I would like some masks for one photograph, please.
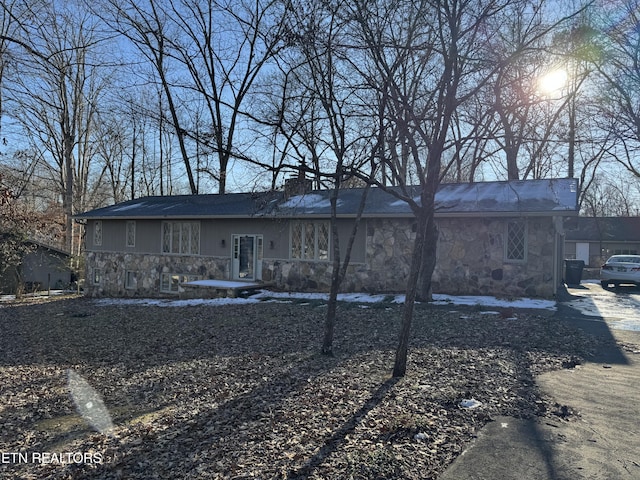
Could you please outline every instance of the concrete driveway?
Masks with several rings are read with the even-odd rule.
[[[568,291],[575,298],[563,304],[576,310],[582,314],[596,321],[605,321],[610,329],[633,331],[640,332],[640,288],[631,286],[622,286],[616,289],[604,290],[597,280],[583,282],[579,287],[569,287]]]
[[[603,290],[598,281],[586,281],[578,287],[568,289],[568,299],[558,304],[557,318],[559,322],[567,322],[600,337],[604,342],[602,350],[587,362],[574,368],[548,372],[535,378],[542,393],[573,413],[567,418],[542,417],[534,419],[497,418],[480,431],[478,437],[438,480],[640,480],[640,288],[624,287],[614,291]]]

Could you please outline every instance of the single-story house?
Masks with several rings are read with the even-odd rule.
[[[577,217],[567,226],[565,246],[567,257],[584,261],[586,265],[594,268],[599,267],[612,255],[619,254],[638,254],[640,250],[640,217]]]
[[[35,240],[28,240],[26,243],[28,247],[20,265],[7,267],[0,278],[0,291],[7,293],[15,293],[20,280],[26,292],[31,291],[68,288],[72,280],[72,270],[70,266],[70,254],[59,247],[52,246]],[[19,275],[15,269],[19,268]]]
[[[76,219],[86,224],[86,273],[85,292],[92,296],[165,296],[179,293],[186,282],[209,279],[265,282],[279,289],[295,291],[328,291],[331,277],[332,241],[330,233],[330,191],[295,189],[285,187],[284,191],[153,197],[139,198],[77,215]],[[438,231],[437,264],[433,279],[434,293],[552,297],[563,283],[564,255],[564,221],[578,213],[578,182],[574,179],[537,180],[449,184],[442,184],[436,195]],[[380,188],[372,187],[368,194],[362,221],[358,230],[343,291],[381,292],[403,292],[406,287],[416,226],[415,218],[406,202]],[[337,223],[341,247],[346,245],[364,188],[340,190],[337,209]],[[419,198],[417,187],[412,191]]]

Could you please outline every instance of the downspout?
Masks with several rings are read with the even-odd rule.
[[[557,216],[553,216],[554,234],[553,263],[554,265],[552,282],[553,281],[554,290],[556,293],[561,286],[563,264],[562,266],[564,254],[564,241],[563,239],[565,234],[563,217]]]

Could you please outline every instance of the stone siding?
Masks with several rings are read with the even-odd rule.
[[[229,278],[230,259],[212,257],[144,254],[127,254],[115,252],[87,252],[85,291],[87,295],[95,297],[105,296],[124,297],[155,297],[171,295],[172,294],[159,291],[162,273],[185,275],[194,275],[203,278]],[[136,289],[125,288],[125,276],[127,271],[136,272]],[[100,281],[98,285],[93,285],[93,273],[96,268],[100,271]]]
[[[546,217],[533,217],[528,219],[527,258],[526,263],[505,261],[506,224],[504,220],[498,219],[438,219],[439,236],[436,268],[433,278],[433,292],[453,294],[482,295],[490,295],[502,297],[552,297],[555,293],[553,282],[553,257],[555,230],[552,220]]]
[[[505,262],[506,219],[494,218],[474,218],[438,219],[439,238],[437,249],[437,263],[433,278],[433,291],[437,293],[515,297],[526,296],[551,298],[555,292],[553,284],[553,255],[555,231],[551,217],[532,217],[527,220],[527,263]],[[87,293],[92,296],[168,296],[160,290],[161,273],[196,275],[204,279],[230,279],[230,259],[217,257],[138,254],[127,254],[112,252],[87,252]],[[343,292],[395,293],[404,291],[409,272],[415,235],[414,219],[402,218],[398,219],[369,219],[361,228],[366,228],[365,263],[351,263],[342,286]],[[330,286],[333,263],[264,258],[262,266],[262,280],[276,288],[289,291],[312,291],[327,292]],[[134,290],[125,288],[125,271],[136,271],[138,287]],[[97,267],[102,275],[100,285],[91,285],[92,273]]]

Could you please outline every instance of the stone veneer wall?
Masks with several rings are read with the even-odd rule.
[[[433,291],[437,293],[479,295],[492,295],[502,297],[530,296],[551,298],[555,292],[553,281],[553,257],[555,230],[551,218],[545,217],[528,217],[527,263],[505,262],[506,219],[494,218],[476,218],[438,219],[439,238],[437,249],[437,264],[433,278]],[[358,291],[382,293],[405,291],[409,271],[415,235],[413,229],[414,221],[410,219],[384,220],[380,219],[374,220],[369,219],[367,223],[366,250],[366,264],[352,264],[341,288],[346,292]],[[274,282],[277,287],[289,290],[329,291],[332,268],[331,263],[275,261],[264,260],[263,274],[264,280]]]
[[[527,222],[528,226],[527,249],[527,263],[505,262],[506,225],[504,219],[479,218],[475,219],[438,219],[439,234],[437,267],[433,277],[433,292],[456,294],[489,295],[504,297],[515,297],[522,296],[551,298],[556,292],[553,284],[554,258],[554,240],[556,233],[551,217],[528,217]]]
[[[546,217],[533,217],[528,219],[528,263],[509,263],[504,261],[505,219],[479,218],[438,219],[439,236],[437,265],[433,278],[433,291],[439,293],[475,295],[551,297],[556,293],[553,284],[553,255],[555,231],[552,220]],[[230,279],[230,258],[129,254],[106,252],[87,252],[87,294],[93,296],[157,296],[168,295],[160,292],[161,273],[198,275],[203,278]],[[406,287],[415,235],[413,219],[368,219],[366,225],[366,262],[351,264],[342,286],[342,292],[402,293]],[[280,289],[295,291],[328,291],[331,283],[332,263],[263,259],[263,280]],[[138,289],[125,289],[125,273],[128,269],[138,272]],[[102,271],[101,285],[91,285],[91,273],[95,267]]]
[[[162,273],[189,275],[197,275],[203,278],[212,278],[229,279],[230,259],[213,257],[143,254],[128,254],[113,252],[87,252],[85,292],[88,296],[141,297],[154,297],[172,295],[159,290]],[[125,277],[126,271],[136,271],[137,285],[136,290],[125,288]],[[101,280],[99,285],[92,285],[92,272],[97,268],[101,273]]]
[[[366,263],[351,263],[342,285],[341,291],[346,292],[395,293],[405,291],[415,234],[412,230],[413,219],[401,219],[393,221],[377,219],[368,219],[366,225]],[[297,291],[329,291],[333,269],[331,262],[319,262],[276,260],[265,259],[263,263],[263,281],[272,282],[279,288]]]

